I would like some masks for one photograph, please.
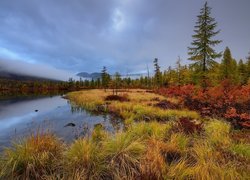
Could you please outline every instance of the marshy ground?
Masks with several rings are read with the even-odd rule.
[[[167,97],[143,90],[139,89],[133,90],[124,90],[115,95],[109,90],[87,90],[69,93],[67,97],[73,104],[94,113],[109,113],[122,119],[124,123],[124,129],[113,133],[109,133],[104,130],[101,124],[95,127],[91,136],[77,139],[70,144],[66,144],[53,135],[46,133],[41,133],[31,136],[19,143],[14,144],[11,148],[6,149],[1,156],[0,170],[0,177],[3,179],[35,179],[250,179],[250,155],[249,130],[245,129],[239,130],[235,130],[230,123],[223,120],[214,118],[201,116],[198,112],[189,110],[183,104],[180,99],[173,97]]]

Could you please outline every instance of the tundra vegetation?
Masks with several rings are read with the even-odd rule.
[[[118,92],[118,96],[114,95],[112,90],[87,90],[69,93],[67,96],[73,106],[81,107],[93,113],[109,113],[121,117],[124,121],[124,128],[114,133],[108,133],[101,124],[95,127],[90,136],[86,137],[80,137],[70,144],[66,144],[51,133],[45,132],[41,132],[28,137],[20,142],[14,143],[12,147],[6,149],[1,157],[1,178],[26,179],[145,179],[236,179],[249,179],[250,150],[248,129],[236,130],[230,122],[218,117],[205,116],[198,112],[190,110],[187,108],[180,97],[168,97],[144,90],[140,89],[133,90]]]

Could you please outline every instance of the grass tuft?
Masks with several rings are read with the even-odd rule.
[[[66,163],[65,168],[68,173],[69,177],[73,177],[73,179],[78,179],[76,178],[85,179],[96,179],[105,175],[105,171],[104,160],[101,155],[100,148],[98,145],[90,140],[86,139],[78,139],[71,145],[65,155],[66,157]]]
[[[59,169],[60,165],[58,162],[58,159],[62,158],[62,154],[64,149],[64,145],[54,136],[50,134],[39,134],[35,135],[32,135],[23,141],[19,143],[14,143],[12,147],[5,150],[2,157],[1,162],[2,166],[1,171],[1,178],[10,178],[19,179],[17,178],[23,179],[32,178],[36,179],[44,174],[52,174]]]
[[[140,139],[135,139],[128,133],[117,133],[115,136],[108,140],[103,142],[103,154],[105,157],[106,161],[108,164],[109,173],[112,175],[112,178],[117,179],[132,179],[138,176],[139,174],[140,160],[143,155],[145,151],[145,146]]]
[[[214,145],[221,146],[226,146],[230,145],[231,141],[229,134],[230,132],[230,124],[225,122],[214,119],[212,120],[211,120],[206,124],[204,128],[205,128],[205,132],[208,140]]]
[[[232,144],[230,148],[229,148],[232,153],[239,155],[243,157],[245,157],[249,159],[250,161],[250,146],[249,144],[239,143],[237,144]]]

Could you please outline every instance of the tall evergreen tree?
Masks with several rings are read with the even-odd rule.
[[[247,75],[246,66],[243,61],[241,58],[238,64],[238,70],[237,68],[239,76],[239,81],[241,85],[246,84],[248,79]]]
[[[116,96],[118,93],[118,89],[121,85],[121,76],[117,71],[114,75],[114,85]]]
[[[227,46],[223,54],[223,58],[221,64],[221,78],[224,79],[229,79],[230,75],[231,76],[233,68],[232,65],[233,67],[233,62],[232,62],[233,60],[230,49]]]
[[[211,7],[208,6],[207,1],[202,9],[201,7],[200,13],[201,14],[197,16],[198,19],[196,23],[193,38],[193,42],[191,43],[191,47],[188,48],[188,53],[190,56],[189,60],[195,61],[195,67],[199,67],[199,68],[202,72],[203,81],[204,80],[207,70],[212,67],[215,63],[215,59],[221,57],[221,53],[217,53],[213,48],[213,47],[221,42],[220,40],[216,40],[212,39],[213,37],[217,35],[220,31],[214,31],[217,26],[217,22],[215,22],[215,19],[211,17]]]
[[[105,66],[104,65],[102,72],[101,73],[101,77],[102,85],[106,92],[106,87],[107,89],[109,84],[110,78],[110,76],[107,72],[107,70]]]
[[[156,85],[159,86],[161,85],[161,75],[160,66],[158,64],[158,58],[155,58],[153,64],[154,62],[155,74],[154,76]]]
[[[223,58],[220,67],[220,73],[221,79],[228,79],[235,83],[238,83],[239,81],[239,77],[238,71],[237,64],[236,60],[233,59],[231,53],[230,49],[227,46],[223,54]]]

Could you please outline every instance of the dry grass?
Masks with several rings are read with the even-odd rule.
[[[116,114],[124,118],[126,127],[123,131],[112,134],[105,132],[101,125],[94,128],[91,136],[76,140],[71,145],[65,145],[55,137],[49,134],[44,134],[32,136],[8,149],[1,155],[0,161],[0,166],[1,170],[0,179],[85,179],[201,179],[205,180],[216,179],[250,179],[249,154],[249,145],[248,141],[236,141],[232,135],[230,124],[220,120],[212,119],[202,120],[196,112],[185,110],[164,110],[153,106],[161,100],[166,100],[164,97],[140,90],[125,92],[130,101],[129,102],[109,101],[104,100],[106,96],[112,93],[99,90],[91,90],[71,93],[67,96],[72,102],[85,108],[91,111],[105,111]],[[192,119],[198,119],[204,122],[204,130],[199,133],[186,133],[181,129],[175,130],[178,124],[177,120],[181,117],[186,117]]]
[[[54,136],[50,134],[39,134],[35,135],[32,135],[26,139],[21,142],[13,144],[13,147],[5,150],[2,156],[1,161],[1,171],[0,175],[4,178],[10,178],[19,179],[17,178],[23,179],[32,178],[36,179],[44,174],[52,174],[61,170],[61,165],[58,160],[62,158],[62,153],[64,149],[64,144],[61,142]]]
[[[175,120],[181,117],[185,117],[193,119],[197,119],[200,118],[199,114],[193,111],[185,110],[163,110],[155,106],[155,104],[162,100],[167,100],[172,102],[177,103],[177,100],[172,98],[166,98],[162,96],[144,91],[137,92],[139,90],[134,90],[129,92],[121,93],[121,96],[126,96],[130,100],[129,102],[111,101],[105,101],[105,98],[112,94],[109,91],[105,92],[101,90],[92,90],[88,91],[84,91],[69,93],[67,97],[75,104],[84,108],[91,111],[95,111],[100,112],[107,111],[115,114],[120,116],[124,119],[131,119],[131,116],[135,120],[144,120],[146,121],[151,120],[166,121],[171,120]]]

